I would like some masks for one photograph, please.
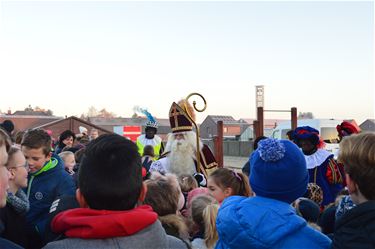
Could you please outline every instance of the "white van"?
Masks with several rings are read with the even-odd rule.
[[[297,127],[304,126],[309,126],[318,130],[321,137],[326,144],[325,149],[336,155],[339,148],[338,140],[339,142],[338,133],[335,127],[344,120],[332,119],[301,119],[297,121]],[[283,139],[288,139],[286,134],[291,128],[291,121],[285,121],[279,123],[272,133],[272,138]]]

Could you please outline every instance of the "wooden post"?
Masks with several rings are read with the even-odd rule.
[[[291,110],[291,129],[294,130],[297,128],[297,109],[296,107],[292,107]]]
[[[254,140],[258,137],[259,137],[259,122],[256,120],[253,121],[253,126]]]
[[[217,135],[215,138],[215,157],[217,161],[219,167],[223,167],[224,163],[223,156],[223,121],[218,121],[217,124]]]
[[[257,115],[258,127],[259,127],[258,131],[258,135],[257,137],[265,135],[264,134],[264,114],[263,107],[258,107],[257,110]]]

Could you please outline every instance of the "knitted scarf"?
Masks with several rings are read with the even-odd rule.
[[[30,208],[29,201],[25,193],[20,189],[16,192],[15,196],[13,193],[9,192],[8,191],[7,202],[11,206],[12,206],[15,211],[19,214],[25,214],[29,209]]]

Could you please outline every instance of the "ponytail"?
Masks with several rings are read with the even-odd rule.
[[[202,216],[204,221],[205,231],[204,238],[207,248],[213,248],[215,245],[218,239],[218,234],[216,228],[216,219],[218,211],[219,206],[218,204],[210,203],[204,208]]]
[[[218,241],[218,236],[216,228],[216,219],[219,207],[217,201],[212,197],[208,195],[200,195],[192,199],[191,210],[191,217],[195,224],[199,226],[199,230],[202,231],[204,230],[204,238],[206,246],[211,249],[215,246],[217,239]]]
[[[248,197],[253,195],[252,190],[251,190],[248,177],[242,173],[237,173],[236,171],[228,169],[229,168],[220,168],[216,170],[209,176],[215,183],[218,186],[222,189],[231,188],[232,190],[232,195],[237,195],[244,196]]]
[[[248,178],[245,174],[241,173],[236,173],[241,179],[240,184],[239,195],[248,197],[253,196],[253,193],[249,183],[249,179]]]

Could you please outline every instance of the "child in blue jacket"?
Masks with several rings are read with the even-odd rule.
[[[51,137],[43,130],[29,130],[24,136],[21,143],[21,149],[29,166],[28,185],[25,191],[30,203],[30,209],[26,215],[29,238],[32,241],[30,247],[39,247],[43,244],[42,240],[50,207],[53,201],[58,197],[64,195],[75,195],[75,188],[74,183],[71,177],[64,169],[63,163],[59,157],[52,155],[51,148]]]
[[[307,225],[306,221],[301,217],[297,215],[295,210],[290,204],[299,197],[303,196],[307,189],[308,177],[305,158],[302,153],[295,144],[287,140],[266,139],[259,142],[259,148],[252,154],[250,163],[251,167],[250,184],[256,196],[250,197],[233,196],[225,199],[219,210],[216,223],[219,236],[216,248],[289,248],[329,248],[331,243],[330,239]]]

